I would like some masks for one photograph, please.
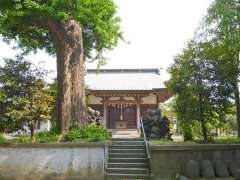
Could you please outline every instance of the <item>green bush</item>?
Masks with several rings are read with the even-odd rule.
[[[60,132],[58,126],[57,128],[56,122],[53,122],[50,131],[37,133],[35,136],[36,143],[45,143],[56,142],[58,141]]]
[[[0,133],[0,143],[6,143],[7,141],[2,133],[1,135]]]
[[[182,130],[184,138],[184,141],[192,141],[194,139],[192,129],[192,125],[186,123],[182,125]]]
[[[74,142],[81,140],[86,140],[90,142],[96,142],[101,141],[108,140],[109,136],[108,131],[104,129],[100,127],[99,127],[94,123],[85,128],[79,128],[75,126],[71,127],[65,137],[65,141],[69,141]]]
[[[48,132],[43,132],[36,134],[35,138],[37,143],[42,143],[57,142],[58,140],[58,136],[59,138],[58,134],[54,133],[56,132],[50,131]]]
[[[88,138],[89,141],[92,142],[102,141],[107,140],[109,139],[109,135],[106,129],[100,128],[97,126],[95,125],[97,124],[91,124],[86,130]]]

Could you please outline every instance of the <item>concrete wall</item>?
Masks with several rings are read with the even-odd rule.
[[[160,179],[169,180],[173,177],[178,173],[184,173],[184,171],[186,164],[189,160],[195,160],[199,162],[203,160],[210,160],[213,162],[217,160],[221,160],[227,164],[232,161],[240,161],[240,145],[152,145],[150,144],[152,163],[151,161],[152,172],[154,179]]]
[[[104,179],[104,164],[106,144],[98,143],[89,143],[85,144],[51,144],[29,145],[0,145],[0,179],[57,179],[67,179],[71,178],[82,179],[86,180],[87,179]]]

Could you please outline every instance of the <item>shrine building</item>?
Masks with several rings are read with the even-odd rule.
[[[94,69],[88,69],[85,79],[85,83],[88,90],[88,105],[95,110],[98,110],[104,118],[103,125],[108,129],[133,129],[140,130],[140,117],[149,109],[153,109],[160,108],[161,104],[171,97],[165,86],[160,73],[160,69],[102,69],[98,70]]]

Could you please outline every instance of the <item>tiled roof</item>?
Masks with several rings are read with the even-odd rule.
[[[160,89],[165,88],[164,83],[161,77],[159,69],[100,69],[98,73],[96,69],[88,69],[87,72],[85,79],[85,82],[88,88],[92,90],[147,90]]]

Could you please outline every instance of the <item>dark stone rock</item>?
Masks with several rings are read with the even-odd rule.
[[[223,161],[219,160],[218,159],[215,163],[215,172],[217,176],[217,177],[224,178],[230,177],[230,175],[228,169],[226,165]]]
[[[150,133],[149,136],[152,140],[153,139],[157,138],[157,137],[154,133]]]
[[[150,119],[154,114],[154,110],[150,109],[148,109],[147,112],[146,112]]]
[[[154,122],[154,123],[158,121],[158,116],[154,115],[152,118],[152,119]]]
[[[199,166],[198,162],[195,161],[195,160],[191,160],[186,164],[185,171],[185,175],[189,178],[198,178],[200,177]]]
[[[156,109],[155,112],[156,115],[161,117],[161,110],[160,109]]]
[[[164,116],[162,118],[161,114],[161,110],[160,109],[156,109],[154,110],[147,110],[146,114],[143,117],[143,122],[146,135],[148,137],[151,139],[152,138],[164,138],[171,139],[170,128],[170,124],[168,118]]]
[[[155,134],[159,134],[160,130],[158,126],[154,126],[151,128],[151,132]]]
[[[201,163],[200,168],[201,172],[201,176],[204,178],[214,178],[215,176],[214,168],[212,163],[210,162],[212,161],[207,160],[203,160]]]
[[[235,178],[238,180],[240,180],[240,161],[232,161],[229,166],[230,174]]]

